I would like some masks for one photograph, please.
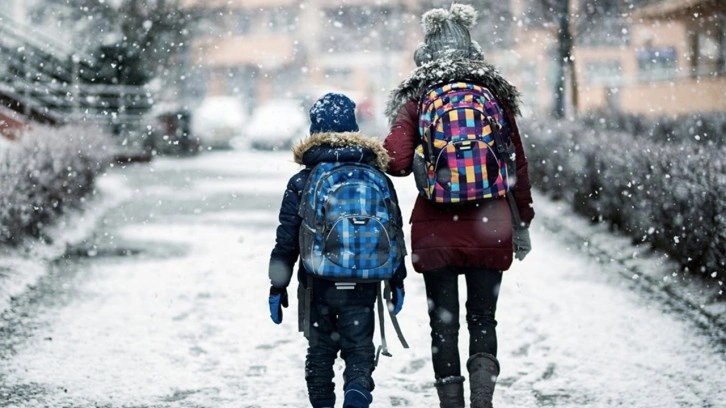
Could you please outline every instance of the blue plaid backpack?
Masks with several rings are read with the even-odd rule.
[[[397,219],[397,206],[387,176],[375,167],[363,163],[347,162],[340,163],[322,162],[313,168],[303,191],[299,212],[303,220],[300,230],[300,252],[305,269],[312,275],[333,280],[354,282],[389,280],[402,261],[405,253],[402,231]]]

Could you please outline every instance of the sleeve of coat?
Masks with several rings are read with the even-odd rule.
[[[303,188],[309,172],[305,170],[290,178],[282,199],[279,216],[279,224],[276,231],[276,243],[271,254],[268,273],[272,286],[285,289],[291,281],[294,266],[299,256],[299,229],[303,219],[298,214],[298,208]]]
[[[418,129],[418,102],[411,100],[401,107],[392,123],[388,134],[384,141],[384,146],[391,158],[387,173],[393,176],[405,176],[411,173],[414,153],[419,138]]]
[[[407,275],[406,260],[405,258],[407,254],[405,244],[405,236],[403,228],[403,220],[396,190],[391,180],[388,178],[388,184],[391,191],[393,203],[395,203],[397,232],[397,237],[400,241],[404,252],[401,263],[394,273],[392,278],[390,281],[391,285],[395,287],[399,287],[403,286],[403,282]]]
[[[516,184],[510,189],[514,196],[520,215],[521,221],[528,226],[534,218],[533,202],[531,192],[531,185],[528,174],[528,164],[523,144],[516,120],[508,106],[505,111],[511,130],[510,137],[515,146],[516,160]]]

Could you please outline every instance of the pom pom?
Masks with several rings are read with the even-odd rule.
[[[430,10],[423,14],[422,19],[422,23],[424,35],[428,35],[440,31],[444,21],[449,17],[449,12],[440,8]]]
[[[450,9],[451,19],[459,23],[467,28],[472,28],[477,18],[478,13],[472,6],[463,4],[452,4]]]

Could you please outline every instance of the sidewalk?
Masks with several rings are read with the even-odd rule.
[[[163,159],[114,171],[99,184],[102,191],[127,197],[103,217],[85,245],[97,255],[53,262],[49,278],[41,278],[37,290],[13,311],[7,338],[12,351],[1,355],[0,396],[12,396],[11,407],[38,408],[45,406],[171,408],[212,407],[226,408],[307,407],[303,365],[307,344],[296,325],[297,303],[292,298],[281,326],[269,321],[267,268],[274,237],[281,195],[287,180],[298,168],[287,153],[232,151],[205,154],[185,160]],[[640,407],[715,407],[726,398],[720,379],[726,378],[726,357],[723,345],[713,341],[723,330],[705,334],[703,311],[717,311],[715,302],[694,310],[664,290],[658,279],[677,270],[661,256],[650,254],[564,210],[563,205],[537,195],[535,201],[537,215],[531,229],[533,250],[523,262],[516,261],[504,277],[497,310],[499,351],[502,370],[494,397],[497,408],[555,406],[559,408],[627,406]],[[421,407],[437,405],[432,367],[426,295],[422,277],[412,270],[406,281],[406,300],[398,319],[411,348],[403,350],[387,320],[388,345],[393,358],[382,357],[375,372],[374,407]],[[395,178],[404,218],[408,220],[416,191],[411,178]],[[462,360],[467,359],[468,337],[462,308],[460,346]],[[343,361],[335,362],[337,392],[342,388]],[[113,256],[112,251],[137,248],[126,256]]]

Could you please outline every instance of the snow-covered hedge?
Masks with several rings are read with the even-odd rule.
[[[520,125],[525,133],[532,185],[554,197],[571,201],[575,211],[590,217],[594,221],[603,221],[630,235],[634,241],[651,243],[655,248],[662,249],[688,269],[722,280],[726,274],[726,144],[714,140],[723,138],[723,134],[697,137],[695,132],[688,136],[669,137],[667,132],[652,132],[647,135],[628,133],[635,128],[604,129],[603,120],[591,119],[578,121],[522,120]],[[711,129],[726,129],[726,120],[722,117],[701,127]],[[658,125],[648,125],[644,128],[657,129]]]
[[[582,123],[588,126],[603,130],[618,131],[649,138],[656,141],[695,142],[721,146],[725,145],[726,141],[723,137],[726,133],[726,112],[707,112],[688,115],[680,115],[660,117],[656,120],[642,115],[628,114],[616,112],[604,112],[591,114],[581,118]]]
[[[66,209],[74,207],[84,200],[84,196],[93,189],[94,176],[108,164],[112,156],[108,148],[111,144],[107,135],[97,128],[72,126],[60,128],[36,126],[21,135],[18,141],[9,145],[5,143],[0,151],[0,222],[0,244],[9,245],[16,244],[25,237],[31,236],[38,237],[42,236],[43,228]]]

